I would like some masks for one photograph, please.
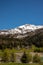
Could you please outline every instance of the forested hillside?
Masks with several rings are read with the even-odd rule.
[[[10,48],[14,47],[14,48],[18,46],[21,48],[22,47],[30,46],[34,45],[38,47],[43,47],[43,27],[42,29],[38,29],[33,32],[34,31],[28,32],[24,35],[28,35],[26,37],[20,38],[16,38],[12,37],[15,36],[10,34],[11,35],[0,35],[0,49],[5,48]]]

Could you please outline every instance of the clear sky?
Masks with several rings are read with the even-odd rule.
[[[9,29],[17,27],[24,24],[32,24],[39,25],[43,25],[43,0],[0,0],[0,29]]]

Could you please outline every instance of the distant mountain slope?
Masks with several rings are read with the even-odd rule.
[[[35,30],[35,32],[30,36],[25,37],[24,40],[30,44],[30,45],[33,44],[40,47],[43,47],[43,28]],[[34,34],[34,35],[33,36],[33,34]]]
[[[5,47],[15,47],[19,45],[19,46],[23,46],[24,45],[24,46],[28,46],[28,45],[30,46],[33,45],[33,44],[39,47],[43,47],[43,26],[34,26],[34,25],[29,25],[29,24],[28,25],[27,24],[19,27],[20,27],[16,28],[16,32],[15,32],[15,29],[14,28],[12,33],[12,29],[11,30],[3,30],[3,31],[0,31],[0,48],[1,48],[5,46]],[[18,31],[21,30],[22,32],[21,33],[20,32],[17,32]],[[31,26],[35,28],[29,28]],[[26,27],[25,29],[24,27]],[[18,29],[18,30],[17,30]],[[17,33],[16,33],[17,32]],[[4,45],[4,46],[3,45]]]
[[[20,26],[16,28],[9,30],[4,30],[0,31],[0,35],[10,35],[14,37],[15,39],[15,37],[18,38],[24,37],[27,36],[26,34],[32,31],[33,32],[37,29],[43,28],[43,26],[39,25],[39,26],[32,25],[30,24],[27,24]]]

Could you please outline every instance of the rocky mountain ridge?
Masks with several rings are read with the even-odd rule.
[[[37,30],[43,28],[43,26],[41,25],[37,25],[39,26],[29,24],[25,24],[25,25],[20,26],[16,28],[8,30],[4,30],[0,31],[0,35],[9,36],[9,38],[13,37],[14,38],[20,38],[27,37],[29,34],[31,37],[31,33],[32,35],[35,34],[35,30]],[[38,32],[39,32],[39,31],[38,30]]]

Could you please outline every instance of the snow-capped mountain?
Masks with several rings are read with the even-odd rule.
[[[33,31],[40,28],[43,28],[43,26],[39,26],[41,25],[37,26],[29,24],[25,24],[25,25],[20,26],[17,28],[9,30],[9,33],[13,34],[16,33],[21,33],[22,34]]]
[[[39,26],[28,24],[24,24],[26,25],[23,25],[13,29],[0,31],[0,35],[7,34],[5,35],[10,34],[25,34],[25,33],[33,31],[37,29],[43,28],[43,25],[37,25]]]

